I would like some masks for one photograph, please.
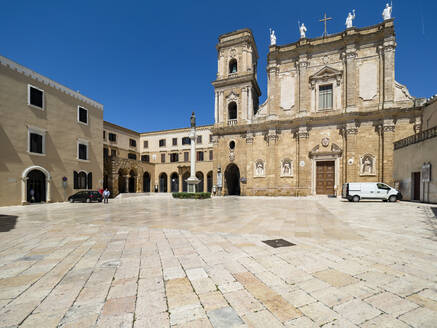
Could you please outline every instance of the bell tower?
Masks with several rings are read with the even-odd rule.
[[[218,52],[218,67],[217,78],[212,84],[215,90],[215,126],[231,126],[239,124],[246,124],[251,122],[258,108],[261,93],[257,81],[257,67],[258,53],[251,29],[242,29],[219,36],[219,41],[216,47]]]

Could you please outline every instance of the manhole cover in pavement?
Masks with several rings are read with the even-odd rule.
[[[290,242],[283,239],[273,239],[275,240],[271,240],[261,241],[268,245],[274,248],[282,247],[295,246],[296,244]]]

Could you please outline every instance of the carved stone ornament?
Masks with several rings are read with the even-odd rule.
[[[235,160],[235,156],[234,151],[231,150],[229,155],[229,159],[231,162]]]
[[[289,159],[287,158],[281,161],[281,177],[292,177],[293,175],[293,170],[292,161]]]
[[[316,73],[312,75],[308,78],[312,88],[314,88],[317,82],[325,82],[331,80],[335,80],[338,86],[340,84],[343,72],[341,71],[328,66],[325,66],[320,70]]]
[[[253,143],[254,139],[254,137],[253,133],[247,133],[245,137],[246,141],[246,143],[250,144]]]
[[[254,177],[265,177],[265,164],[263,160],[259,159],[254,163]]]
[[[372,176],[376,175],[375,169],[376,167],[376,161],[374,156],[370,154],[366,154],[360,157],[360,175],[363,176]]]
[[[386,132],[394,132],[395,130],[395,125],[386,125],[388,126],[383,126],[383,131]]]
[[[235,58],[236,56],[236,49],[231,49],[229,53],[229,55],[231,58]]]
[[[323,147],[328,147],[329,145],[330,140],[329,139],[328,137],[324,137],[323,139],[322,137],[321,143]]]
[[[227,103],[234,102],[238,102],[239,97],[240,96],[232,91],[226,98],[227,102]]]

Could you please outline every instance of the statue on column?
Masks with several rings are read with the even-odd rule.
[[[353,19],[355,19],[355,9],[353,9],[353,13],[351,14],[349,11],[348,16],[346,20],[346,27],[347,29],[353,27]]]
[[[196,127],[196,121],[195,114],[193,111],[190,119],[192,129],[194,127]]]
[[[306,33],[307,29],[304,24],[303,22],[299,28],[300,32],[300,37],[302,38],[306,38]]]
[[[271,29],[270,32],[270,43],[271,47],[272,45],[276,45],[276,38],[275,31]]]
[[[387,3],[385,8],[384,9],[382,13],[383,19],[384,21],[387,20],[391,19],[392,7],[393,6],[391,6]]]

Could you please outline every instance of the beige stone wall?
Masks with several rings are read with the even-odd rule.
[[[127,158],[128,153],[133,153],[137,155],[137,159],[139,160],[140,144],[140,140],[139,133],[122,127],[109,122],[104,121],[103,125],[105,133],[105,137],[103,140],[103,144],[105,148],[108,148],[109,155],[111,155],[111,150],[116,150],[117,157],[123,158]],[[113,133],[117,136],[115,142],[109,140],[109,133]],[[130,146],[130,139],[136,140],[136,147]]]
[[[21,204],[25,198],[25,183],[21,178],[26,169],[33,167],[40,167],[47,171],[50,176],[49,180],[50,190],[50,201],[55,202],[63,201],[77,190],[73,190],[73,171],[93,172],[93,189],[97,189],[102,186],[103,161],[102,154],[103,106],[61,85],[0,56],[0,147],[2,154],[0,161],[0,205],[12,205]],[[36,155],[28,152],[28,126],[45,131],[45,155]],[[44,110],[28,105],[28,83],[44,91]],[[78,160],[77,139],[88,141],[89,161]],[[77,119],[78,105],[88,109],[88,125],[78,123]],[[67,177],[67,183],[64,189],[62,177]]]
[[[422,130],[424,130],[437,126],[437,98],[433,98],[433,99],[429,101],[429,105],[426,106],[423,112],[422,121]]]

